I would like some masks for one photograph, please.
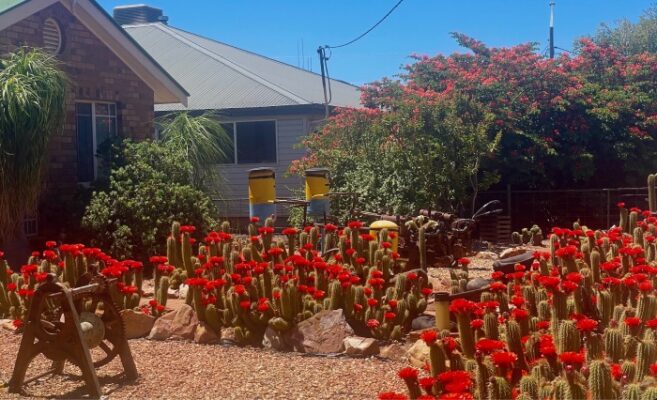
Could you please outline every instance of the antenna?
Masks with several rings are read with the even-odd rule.
[[[550,59],[553,59],[554,57],[555,48],[554,43],[554,9],[555,3],[554,1],[550,1],[549,6],[550,4],[550,15],[549,36],[549,51]]]

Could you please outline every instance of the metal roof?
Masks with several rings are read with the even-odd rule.
[[[2,13],[28,0],[0,0],[0,13]]]
[[[164,68],[190,93],[188,108],[178,104],[166,104],[156,106],[156,111],[235,109],[320,104],[324,103],[322,84],[320,75],[250,52],[160,23],[124,26],[125,30]],[[357,87],[338,80],[331,80],[332,97],[331,106],[358,107],[360,103],[360,94]]]

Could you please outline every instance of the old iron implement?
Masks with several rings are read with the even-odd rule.
[[[66,360],[80,368],[88,393],[93,397],[102,397],[101,387],[95,369],[100,368],[119,356],[127,379],[132,380],[137,379],[138,373],[126,338],[122,319],[110,293],[111,286],[116,284],[116,279],[109,279],[99,274],[86,273],[80,279],[76,288],[70,289],[56,281],[55,275],[51,274],[36,290],[30,307],[26,324],[9,387],[9,393],[20,393],[24,384],[27,370],[32,360],[40,354],[53,361],[53,373],[62,373]],[[90,351],[93,347],[99,347],[101,355],[94,360]]]

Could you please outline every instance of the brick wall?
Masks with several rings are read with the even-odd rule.
[[[63,47],[58,57],[62,63],[62,69],[68,74],[71,84],[67,105],[66,122],[61,133],[53,138],[50,145],[46,184],[47,191],[65,192],[77,185],[77,161],[75,115],[75,100],[117,102],[118,132],[124,137],[140,139],[153,136],[154,100],[153,91],[137,76],[107,47],[61,4],[57,3],[21,21],[0,32],[0,54],[5,54],[21,46],[39,47],[43,45],[42,30],[43,22],[48,18],[54,18],[59,24],[62,31]]]

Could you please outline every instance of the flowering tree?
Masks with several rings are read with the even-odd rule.
[[[501,176],[500,183],[529,188],[543,187],[614,186],[643,183],[646,175],[657,167],[654,142],[657,125],[657,97],[654,91],[657,67],[657,56],[646,53],[625,56],[613,48],[598,45],[583,38],[576,56],[563,55],[553,61],[537,54],[533,45],[527,44],[506,48],[491,48],[462,34],[454,34],[455,39],[471,52],[460,54],[414,57],[416,62],[406,67],[400,81],[386,79],[364,86],[362,95],[363,109],[342,110],[331,118],[321,131],[308,137],[303,143],[309,150],[308,156],[292,165],[292,171],[315,165],[332,168],[337,189],[357,191],[372,208],[388,204],[395,212],[420,206],[453,207],[465,195],[488,186]]]

